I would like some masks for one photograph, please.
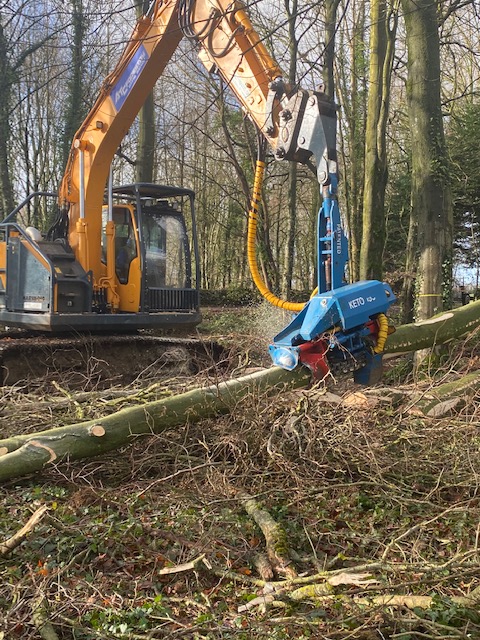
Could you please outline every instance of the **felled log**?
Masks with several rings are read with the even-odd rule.
[[[282,390],[298,388],[308,385],[311,379],[310,372],[305,369],[288,372],[277,367],[272,367],[245,376],[138,406],[125,408],[104,418],[69,425],[31,434],[13,436],[0,441],[0,482],[36,472],[65,460],[73,460],[100,455],[131,443],[137,436],[157,434],[173,426],[179,426],[211,416],[227,413],[246,395],[262,393],[271,395]]]
[[[415,409],[429,417],[436,418],[442,417],[459,408],[465,404],[466,398],[473,395],[480,387],[480,372],[472,372],[456,380],[439,385],[430,390],[415,401]]]
[[[270,562],[273,568],[278,574],[287,576],[289,578],[296,577],[297,573],[292,561],[286,532],[280,524],[275,521],[269,512],[265,509],[251,496],[247,494],[240,493],[239,496],[245,510],[254,520],[263,533],[265,540],[267,555]]]
[[[453,310],[443,312],[426,320],[400,326],[396,331],[387,338],[385,353],[394,353],[415,351],[436,346],[464,336],[471,332],[480,326],[480,300]]]

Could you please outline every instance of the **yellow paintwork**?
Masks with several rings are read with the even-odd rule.
[[[118,282],[117,289],[120,301],[120,307],[123,311],[130,312],[138,312],[140,303],[141,280],[140,261],[138,256],[133,259],[130,265],[129,278],[129,282],[126,284],[122,284]]]
[[[117,280],[115,272],[115,226],[113,221],[107,221],[105,232],[106,238],[106,257],[107,261],[106,270],[106,276],[102,280],[102,286],[106,287],[107,291],[107,302],[114,313],[119,309],[119,304],[120,302],[117,290]]]
[[[4,242],[0,242],[0,280],[2,284],[2,288],[6,288],[6,280],[5,273],[1,273],[6,269],[6,243]]]
[[[150,15],[142,17],[137,23],[126,48],[112,73],[105,79],[96,102],[74,137],[65,173],[59,191],[59,204],[69,209],[69,242],[82,266],[93,273],[95,287],[103,287],[106,281],[110,301],[118,305],[120,311],[138,311],[141,279],[140,262],[131,265],[129,285],[113,284],[111,268],[106,270],[101,255],[102,207],[103,197],[111,162],[117,149],[155,83],[169,61],[183,36],[178,20],[179,0],[157,0]],[[196,0],[191,23],[199,32],[200,58],[207,68],[216,67],[256,125],[275,149],[277,128],[272,136],[265,133],[267,98],[270,82],[281,75],[279,67],[269,54],[252,26],[242,3],[223,0]],[[117,113],[111,96],[112,92],[130,63],[143,46],[148,58]],[[85,179],[85,218],[80,221],[79,188],[80,149],[83,151]]]

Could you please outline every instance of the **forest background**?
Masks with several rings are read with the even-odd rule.
[[[249,2],[252,21],[291,84],[327,92],[339,103],[338,147],[341,178],[340,199],[350,242],[351,258],[349,268],[350,278],[387,278],[402,301],[403,320],[426,317],[452,303],[452,286],[466,284],[475,292],[480,287],[480,167],[477,142],[480,137],[480,7],[472,0],[370,0],[326,0],[320,3],[301,0]],[[94,101],[102,81],[115,64],[131,33],[135,19],[149,4],[107,0],[100,5],[92,0],[12,0],[0,4],[0,220],[30,192],[57,190],[75,132]],[[197,195],[198,236],[201,253],[201,288],[208,290],[230,290],[233,298],[252,288],[244,250],[248,209],[256,149],[256,132],[220,79],[205,72],[190,41],[182,43],[114,159],[114,180],[118,185],[138,179],[193,188]],[[319,192],[315,176],[305,167],[279,162],[269,155],[258,239],[261,268],[270,287],[286,296],[313,289],[316,282],[314,263]],[[25,213],[25,223],[45,229],[53,213],[36,201]]]

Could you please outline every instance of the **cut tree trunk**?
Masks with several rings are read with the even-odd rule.
[[[441,313],[428,319],[398,327],[396,331],[388,337],[384,353],[398,353],[415,351],[436,346],[464,336],[476,329],[480,324],[480,300],[455,309]]]
[[[289,372],[275,366],[249,375],[146,404],[127,408],[103,418],[52,429],[37,433],[15,436],[0,441],[0,481],[22,476],[38,471],[67,459],[72,460],[100,455],[131,443],[138,436],[160,433],[170,427],[196,421],[214,415],[228,413],[244,396],[261,393],[272,394],[284,390],[306,386],[311,379],[310,372],[304,368]]]

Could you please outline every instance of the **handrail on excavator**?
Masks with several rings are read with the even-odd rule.
[[[41,191],[36,191],[28,196],[8,214],[6,218],[0,222],[2,224],[10,222],[24,206],[34,198],[37,197],[50,197],[57,198],[58,196],[57,192]]]

